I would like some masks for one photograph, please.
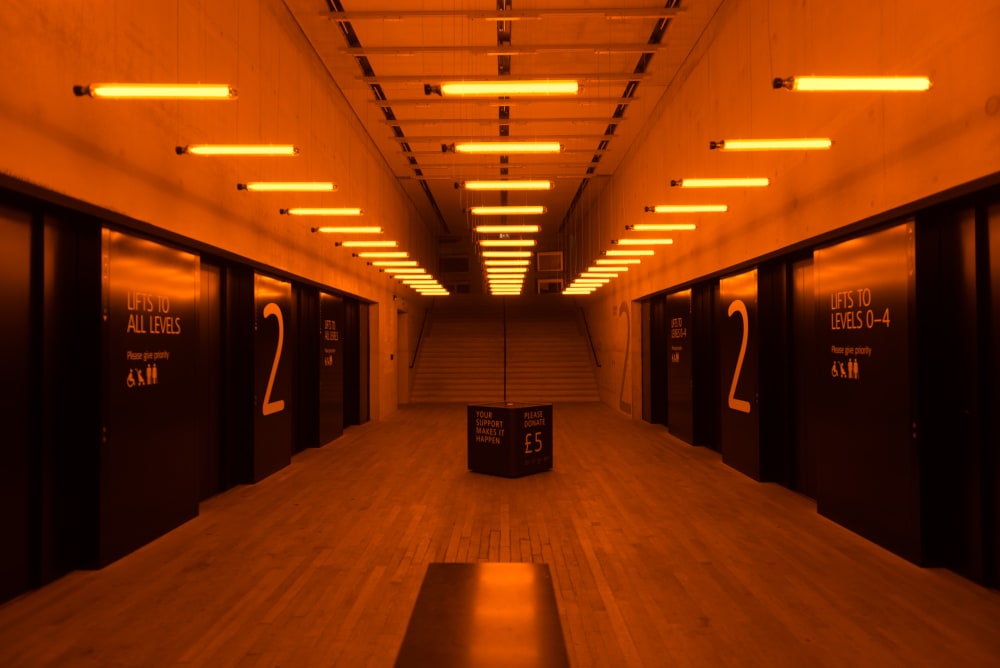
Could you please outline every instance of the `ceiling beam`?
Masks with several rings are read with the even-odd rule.
[[[449,175],[397,175],[395,179],[400,180],[429,181],[443,181],[457,183],[470,179],[464,178],[459,178]],[[584,178],[605,177],[611,176],[611,173],[595,173],[591,174],[582,173],[578,174],[546,174],[536,178],[563,181],[569,180],[576,181]],[[493,165],[493,168],[508,168],[509,166],[505,164],[503,165]],[[500,178],[511,178],[509,176]]]
[[[495,98],[443,97],[425,97],[416,98],[402,98],[374,99],[368,100],[369,104],[381,107],[416,106],[428,107],[449,104],[459,104],[483,106],[496,106],[515,107],[541,103],[547,104],[560,103],[570,103],[578,106],[596,104],[613,104],[632,103],[642,98],[636,97],[604,96],[600,97],[580,96],[571,97],[541,96],[530,97],[520,96],[511,99],[499,101]]]
[[[441,53],[465,53],[484,56],[513,56],[549,53],[589,53],[595,55],[606,55],[618,53],[651,53],[664,50],[669,47],[664,44],[632,43],[606,44],[594,43],[590,44],[563,44],[503,46],[444,44],[427,46],[413,45],[345,47],[339,50],[340,53],[355,56],[410,56]]]
[[[460,164],[462,169],[487,163],[477,163],[470,160],[469,156],[452,153],[444,153],[439,148],[435,150],[414,150],[399,153],[399,157],[430,157],[435,156],[448,162],[423,162],[412,166],[417,169],[444,168],[454,168]],[[578,157],[589,161],[594,156],[608,153],[610,149],[577,149],[565,148],[557,154],[564,158],[571,158]],[[539,162],[508,163],[512,165],[521,165],[528,167],[545,166],[555,164],[550,162],[538,161]],[[571,164],[575,166],[582,163],[575,162],[569,163],[563,163],[559,164]],[[497,166],[499,162],[491,162],[490,165]],[[500,154],[490,154],[495,157]],[[507,166],[506,162],[503,166]]]
[[[508,140],[507,136],[502,138],[477,136],[461,136],[453,134],[449,135],[409,135],[401,137],[392,136],[385,139],[393,140],[399,143],[407,143],[416,144],[425,143],[476,142],[490,141],[500,143]],[[615,138],[614,134],[598,133],[576,134],[565,134],[545,133],[545,141],[582,141],[591,140],[600,141]],[[509,141],[532,141],[528,138],[521,138],[510,134]],[[606,119],[605,124],[611,122]]]
[[[478,119],[451,117],[419,118],[412,118],[389,120],[380,120],[379,122],[390,127],[432,125],[453,125],[467,124],[487,126],[496,126],[499,121],[495,118],[482,118]],[[522,125],[532,123],[584,124],[592,124],[599,123],[606,124],[612,121],[608,116],[593,116],[585,117],[512,117],[502,122],[508,125]],[[627,120],[627,116],[613,119],[616,123]],[[615,98],[616,102],[623,98]]]
[[[494,82],[498,80],[498,76],[480,75],[460,75],[423,74],[415,75],[358,76],[357,79],[369,84],[382,83],[419,83],[448,81],[477,82],[481,81]],[[570,80],[576,80],[583,83],[592,82],[625,81],[641,81],[650,77],[647,73],[624,72],[615,72],[562,73],[558,74],[559,79]],[[563,98],[573,100],[575,96],[551,96],[538,96],[551,100]],[[511,80],[531,79],[540,77],[526,74],[519,77],[510,77]],[[540,78],[551,78],[551,74]],[[525,99],[518,95],[516,99]],[[469,99],[467,96],[461,99]]]
[[[671,18],[683,12],[683,8],[632,8],[610,7],[592,7],[590,8],[566,8],[526,9],[509,11],[481,10],[424,10],[420,9],[406,10],[388,10],[324,12],[323,15],[336,22],[349,22],[369,20],[379,21],[453,18],[473,20],[506,21],[529,20],[538,20],[545,18],[601,17],[611,20],[638,20]]]

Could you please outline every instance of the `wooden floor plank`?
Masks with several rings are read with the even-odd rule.
[[[677,442],[661,427],[632,421],[601,404],[557,404],[554,408],[554,470],[515,480],[467,472],[464,404],[430,404],[403,408],[383,421],[352,428],[326,447],[297,454],[290,466],[256,485],[238,487],[203,503],[200,517],[100,571],[72,573],[52,584],[0,606],[0,666],[392,665],[429,562],[528,561],[548,563],[572,666],[869,666],[1000,666],[1000,595],[944,570],[918,568],[816,514],[815,503],[780,486],[756,483],[723,464],[716,453]]]

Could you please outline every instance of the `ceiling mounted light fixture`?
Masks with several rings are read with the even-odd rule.
[[[364,211],[359,208],[304,207],[280,208],[279,213],[283,215],[302,216],[360,216],[364,215]]]
[[[489,275],[512,274],[523,274],[528,271],[528,267],[499,267],[491,266],[486,268],[486,273]]]
[[[724,204],[696,204],[694,205],[664,205],[646,206],[643,211],[647,213],[667,214],[682,213],[682,214],[703,213],[719,213],[728,211],[728,205]]]
[[[337,185],[331,182],[246,182],[248,183],[237,183],[237,189],[252,192],[334,192],[338,189]]]
[[[715,188],[738,187],[763,187],[769,185],[769,179],[765,177],[748,177],[744,178],[687,178],[671,180],[670,183],[671,187],[696,188]]]
[[[532,239],[523,240],[503,239],[483,239],[479,241],[481,246],[486,247],[528,247],[536,245],[536,240]]]
[[[505,205],[503,206],[474,206],[469,208],[468,212],[473,215],[485,216],[508,215],[540,215],[547,212],[546,207],[539,205]],[[510,228],[521,227],[526,228],[533,227],[533,230],[522,230],[526,232],[538,232],[538,225],[515,226],[506,226]],[[500,228],[505,226],[477,226],[476,231],[481,232],[480,227]],[[515,232],[514,228],[506,230],[506,232]],[[504,233],[495,230],[491,233]]]
[[[487,154],[542,154],[559,153],[564,147],[558,142],[528,141],[495,141],[493,142],[459,142],[441,145],[442,153],[449,152],[480,155]]]
[[[492,251],[483,251],[481,255],[485,258],[529,258],[533,255],[531,251],[501,251],[496,250]]]
[[[784,139],[726,139],[715,141],[710,141],[709,146],[710,150],[718,150],[726,152],[735,151],[769,151],[792,150],[825,150],[831,148],[832,140],[828,138],[786,138]]]
[[[438,85],[430,84],[424,84],[424,95],[455,96],[461,96],[472,97],[476,96],[501,97],[520,95],[576,95],[579,91],[579,83],[574,80],[517,80],[511,81],[446,82]]]
[[[479,180],[475,181],[464,181],[461,185],[465,190],[482,191],[526,191],[549,190],[554,188],[554,181],[550,180]]]
[[[212,156],[233,156],[280,157],[288,157],[298,155],[299,149],[292,145],[268,144],[191,144],[183,146],[175,146],[175,152],[179,155]]]
[[[784,89],[798,91],[841,92],[917,92],[929,90],[931,86],[930,78],[924,76],[792,76],[785,78],[775,78],[772,82],[773,89]]]
[[[498,267],[507,266],[526,267],[530,265],[530,260],[525,259],[503,260],[504,259],[498,260],[490,259],[492,260],[485,260],[483,264],[487,267]]]
[[[473,228],[476,233],[492,234],[521,233],[536,233],[540,230],[540,226],[536,225],[480,225]],[[511,207],[505,207],[509,209]]]
[[[157,84],[95,83],[87,85],[75,85],[72,90],[76,96],[106,99],[155,100],[215,100],[236,99],[238,90],[226,84]]]
[[[640,264],[641,260],[637,258],[617,257],[615,258],[600,258],[595,260],[595,264],[600,265],[631,265]]]
[[[376,260],[369,263],[370,265],[378,267],[417,267],[419,262],[411,260]]]
[[[636,224],[626,225],[625,228],[628,231],[644,232],[661,231],[691,231],[697,229],[697,225],[693,223],[664,223],[662,224]]]

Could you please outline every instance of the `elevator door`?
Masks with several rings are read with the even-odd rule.
[[[0,364],[3,370],[3,381],[0,393],[0,423],[4,432],[0,442],[0,502],[3,510],[0,514],[0,540],[5,546],[0,552],[0,602],[25,591],[30,585],[29,517],[30,513],[29,492],[30,467],[29,462],[29,389],[33,385],[30,372],[31,332],[30,280],[31,226],[29,214],[0,207],[0,292]]]
[[[202,395],[199,405],[202,412],[202,428],[199,434],[200,450],[199,500],[204,500],[223,491],[225,487],[225,468],[224,451],[221,428],[221,375],[222,353],[221,324],[222,313],[221,292],[221,267],[202,260],[200,275],[199,316],[200,360],[199,389]]]
[[[817,492],[817,457],[812,422],[809,418],[812,409],[810,388],[817,357],[815,331],[816,309],[816,299],[813,275],[813,261],[811,257],[791,264],[792,282],[791,336],[794,391],[792,395],[794,422],[792,454],[793,458],[791,488],[815,500]]]

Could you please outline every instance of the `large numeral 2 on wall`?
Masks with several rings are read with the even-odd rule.
[[[630,361],[629,357],[631,337],[631,326],[630,311],[628,302],[622,302],[619,307],[618,312],[618,317],[625,316],[626,326],[625,350],[621,381],[619,402],[621,410],[626,413],[631,413],[631,402],[625,402],[624,399]]]
[[[739,412],[751,413],[751,405],[749,401],[735,398],[736,389],[744,361],[747,348],[749,328],[749,320],[746,304],[741,300],[737,299],[730,304],[727,315],[731,318],[734,313],[739,313],[742,319],[742,341],[733,376],[728,398],[728,407]]]
[[[282,313],[280,307],[275,303],[272,302],[265,305],[263,312],[264,317],[267,318],[272,316],[276,318],[278,326],[278,339],[274,357],[263,400],[262,409],[262,415],[267,416],[283,411],[285,407],[285,400],[271,401],[271,395],[276,374],[278,370],[279,362],[283,346],[284,326]]]

